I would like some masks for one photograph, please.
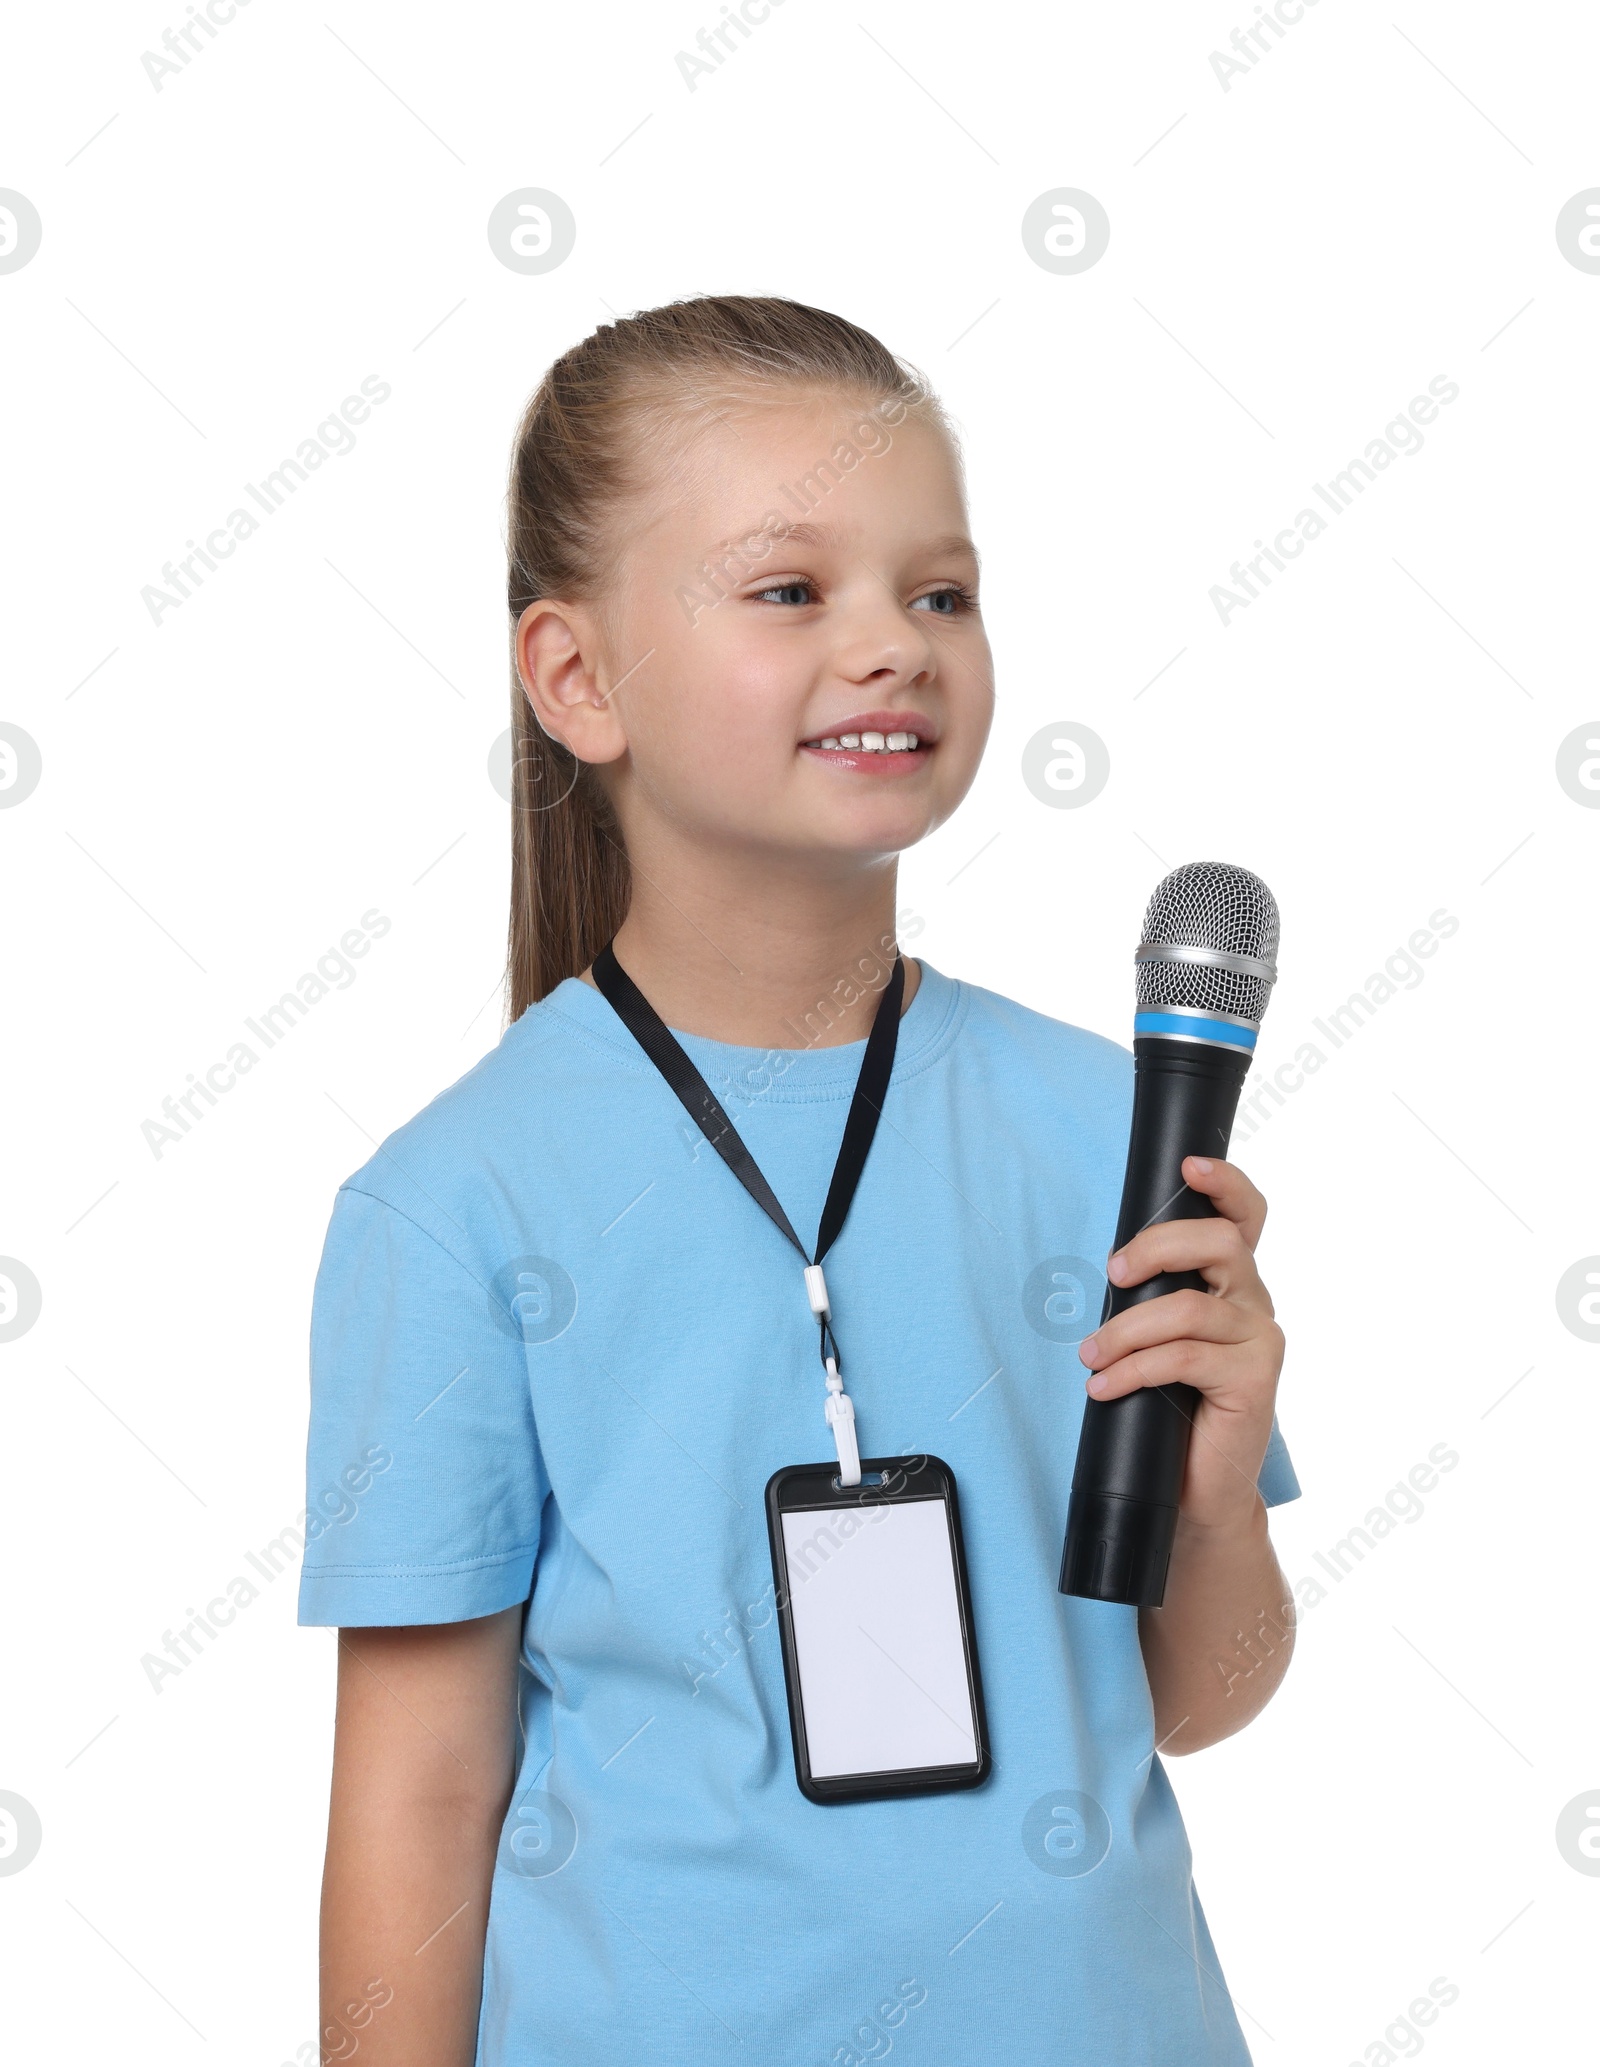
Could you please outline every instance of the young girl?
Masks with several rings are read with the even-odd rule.
[[[1249,2058],[1191,1880],[1189,1848],[1158,1753],[1198,1750],[1245,1725],[1282,1677],[1292,1621],[1264,1510],[1299,1491],[1273,1422],[1283,1339],[1253,1260],[1265,1202],[1235,1166],[1190,1158],[1184,1175],[1220,1215],[1146,1228],[1107,1267],[1118,1284],[1198,1268],[1211,1288],[1140,1303],[1078,1344],[1046,1314],[1053,1262],[1108,1257],[1132,1109],[1130,1051],[899,954],[895,857],[951,817],[972,784],[992,718],[992,676],[956,446],[935,398],[872,337],[842,318],[775,298],[704,297],[608,324],[552,366],[519,427],[509,501],[515,769],[509,1025],[495,1050],[394,1134],[338,1191],[313,1299],[310,1506],[331,1486],[341,1520],[307,1545],[300,1620],[340,1626],[338,1705],[323,1913],[324,2057],[415,2067],[859,2063],[892,2047],[935,2067],[1239,2063]],[[832,1461],[838,1432],[799,1255],[683,1105],[593,972],[607,946],[717,1098],[810,1256],[879,1005],[900,1006],[890,1084],[825,1281],[863,1457],[942,1457],[955,1475],[992,1763],[978,1786],[821,1804],[798,1787],[763,1491],[782,1466]],[[1182,1379],[1201,1392],[1165,1606],[1154,1613],[1062,1596],[1055,1584],[1085,1388],[1103,1398]]]

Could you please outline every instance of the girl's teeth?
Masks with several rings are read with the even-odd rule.
[[[870,752],[899,752],[916,750],[919,746],[918,736],[910,732],[896,732],[885,735],[877,732],[868,732],[825,737],[814,743],[822,749]]]

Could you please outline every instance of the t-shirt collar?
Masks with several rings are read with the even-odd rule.
[[[754,1085],[764,1072],[767,1081],[760,1086],[770,1097],[848,1095],[857,1081],[866,1047],[866,1038],[831,1046],[802,1046],[801,1041],[822,1027],[827,1006],[819,1002],[809,1015],[800,1015],[784,1031],[794,1046],[770,1048],[729,1043],[672,1028],[675,1037],[709,1083]],[[619,1059],[647,1071],[653,1067],[605,997],[592,985],[573,975],[530,1010],[529,1016],[554,1015],[576,1025],[591,1039],[615,1050]],[[918,955],[921,975],[917,990],[901,1018],[896,1051],[896,1074],[916,1060],[941,1032],[955,1004],[956,983]]]

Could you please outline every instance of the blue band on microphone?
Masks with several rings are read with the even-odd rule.
[[[1253,1053],[1258,1036],[1255,1029],[1231,1020],[1212,1018],[1193,1013],[1149,1010],[1135,1013],[1134,1036],[1156,1036],[1191,1039]]]

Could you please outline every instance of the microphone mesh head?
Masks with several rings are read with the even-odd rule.
[[[1267,884],[1249,870],[1224,863],[1200,862],[1183,865],[1167,875],[1155,889],[1145,917],[1142,945],[1179,945],[1222,950],[1275,965],[1279,941],[1279,913]],[[1136,963],[1137,1001],[1141,1008],[1182,1006],[1262,1021],[1271,988],[1269,980],[1195,962],[1147,961]]]

